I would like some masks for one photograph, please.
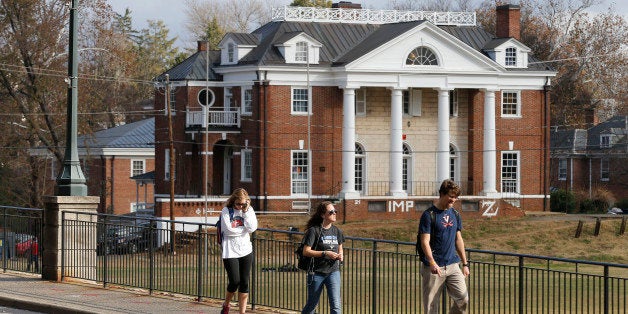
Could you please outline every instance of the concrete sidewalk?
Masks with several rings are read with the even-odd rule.
[[[104,288],[100,285],[77,282],[60,282],[44,281],[37,275],[33,275],[16,272],[0,273],[0,305],[44,313],[178,313],[220,313],[221,307],[221,300],[204,300],[198,303],[193,297],[179,296],[170,296],[155,293],[151,295],[142,290],[131,290],[116,288]],[[248,313],[280,313],[280,311],[258,308],[254,311],[249,308]],[[231,313],[237,313],[237,305],[233,304],[231,308]]]

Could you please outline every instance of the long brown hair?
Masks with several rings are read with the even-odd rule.
[[[243,188],[238,188],[234,190],[229,198],[226,203],[226,207],[230,208],[234,208],[236,200],[242,199],[245,200],[247,204],[250,204],[250,198],[248,192]]]
[[[313,211],[307,223],[306,228],[308,229],[314,226],[318,226],[322,225],[323,220],[323,216],[325,215],[327,211],[326,207],[331,204],[333,203],[329,201],[324,201],[320,203],[319,204],[314,212]]]

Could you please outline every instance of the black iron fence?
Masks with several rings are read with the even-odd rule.
[[[66,264],[79,266],[62,266],[62,275],[100,282],[105,286],[112,285],[146,289],[151,293],[156,291],[204,298],[223,299],[226,285],[226,278],[213,226],[177,221],[125,218],[107,215],[98,215],[97,223],[76,219],[78,213],[67,212],[63,218],[63,235],[76,234],[92,234],[90,249],[77,248],[70,243],[62,245],[63,255],[83,261]],[[471,273],[468,281],[471,313],[625,313],[628,306],[628,265],[584,261],[520,254],[485,251],[468,249]],[[345,261],[342,267],[342,296],[344,313],[421,313],[421,297],[420,263],[414,253],[414,243],[348,237],[344,247]],[[300,232],[260,229],[253,236],[255,252],[250,300],[251,304],[287,310],[298,311],[305,302],[305,273],[296,269],[294,251],[302,236]],[[11,230],[19,218],[3,219],[3,230]],[[329,313],[324,294],[318,312]],[[4,268],[23,270],[19,264],[5,264]],[[73,267],[87,268],[93,270],[77,269]]]
[[[40,271],[40,255],[44,239],[42,239],[42,210],[38,209],[7,206],[0,206],[0,260],[2,269],[6,271],[7,269],[37,273]]]

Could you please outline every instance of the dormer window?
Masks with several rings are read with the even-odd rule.
[[[304,41],[301,41],[296,43],[295,56],[295,61],[298,62],[304,62],[308,61],[308,43]]]
[[[284,40],[275,44],[276,47],[284,58],[286,63],[300,63],[319,64],[319,57],[322,44],[315,39],[303,32],[292,32],[284,35]]]
[[[227,48],[228,62],[231,63],[235,62],[235,46],[233,43],[229,43],[227,46]]]
[[[505,51],[505,66],[509,67],[513,67],[517,65],[517,53],[516,48],[514,48],[510,47],[512,48],[507,48]]]
[[[432,50],[426,47],[418,47],[413,50],[409,54],[406,61],[406,65],[412,65],[433,66],[438,66],[438,60],[436,56]]]
[[[600,136],[600,148],[608,148],[612,147],[611,140],[612,135],[608,134],[604,134]]]

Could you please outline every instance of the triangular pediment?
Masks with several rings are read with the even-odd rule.
[[[382,41],[386,36],[387,29],[382,28],[373,34],[375,43],[378,39],[380,45],[361,55],[355,55],[355,52],[349,52],[346,56],[353,56],[353,59],[345,59],[344,68],[349,71],[393,71],[403,73],[419,73],[426,72],[433,73],[470,72],[474,73],[503,71],[502,67],[480,51],[474,49],[430,22],[422,21],[414,26]],[[437,60],[436,64],[427,65],[419,63],[408,64],[408,58],[419,47],[425,47],[419,51],[429,50]]]

